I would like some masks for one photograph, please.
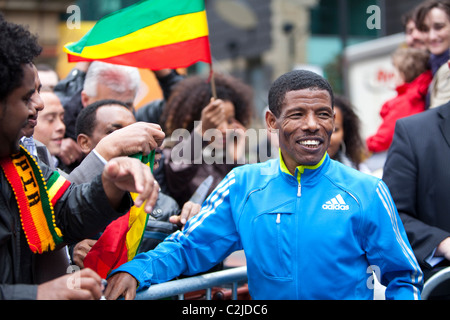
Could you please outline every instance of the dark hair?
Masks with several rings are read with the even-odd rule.
[[[334,106],[342,111],[343,125],[344,135],[345,151],[346,155],[358,166],[364,159],[366,155],[366,151],[365,144],[360,134],[360,127],[361,123],[359,118],[355,112],[352,105],[349,100],[342,96],[336,96],[334,100]]]
[[[118,100],[112,99],[103,99],[105,100],[100,100],[93,103],[89,105],[82,109],[77,117],[76,124],[76,136],[82,133],[88,136],[92,136],[92,134],[96,124],[96,113],[99,108],[108,105],[119,105],[124,107],[129,110],[130,110],[129,106],[123,102]]]
[[[414,9],[404,13],[401,17],[401,22],[404,30],[406,27],[409,21],[414,21],[415,14],[415,10]]]
[[[170,135],[175,130],[181,128],[192,131],[194,127],[194,121],[201,120],[201,112],[210,102],[212,96],[211,83],[199,76],[191,76],[181,81],[175,86],[169,99],[168,100],[161,117],[161,122],[164,128],[166,135]],[[235,111],[235,118],[246,127],[250,124],[251,117],[253,110],[253,92],[251,88],[238,79],[227,75],[215,74],[215,83],[218,99],[229,101],[234,105]]]
[[[443,10],[446,14],[449,20],[450,20],[450,1],[444,0],[438,1],[440,0],[427,0],[419,5],[416,9],[415,14],[415,19],[416,27],[421,31],[427,31],[426,28],[424,21],[427,15],[432,9],[437,8]]]
[[[269,110],[278,118],[281,113],[281,109],[287,92],[305,89],[318,90],[325,90],[329,93],[331,101],[331,106],[333,109],[334,101],[334,95],[331,86],[328,81],[319,75],[313,72],[305,70],[295,70],[284,74],[274,81],[269,91],[268,98]]]
[[[24,76],[22,68],[24,64],[32,63],[34,58],[38,56],[42,50],[37,41],[37,37],[33,35],[23,26],[12,23],[6,21],[0,12],[0,101],[4,101],[10,93],[21,85]]]

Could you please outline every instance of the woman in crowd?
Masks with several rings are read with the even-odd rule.
[[[368,168],[363,163],[367,155],[365,146],[360,134],[360,120],[354,111],[352,105],[347,99],[341,96],[335,96],[334,109],[336,115],[335,122],[335,128],[331,138],[330,145],[328,149],[328,153],[331,158],[363,172],[369,173]]]
[[[433,76],[433,81],[429,88],[427,107],[432,108],[444,104],[450,100],[450,70],[448,64],[449,59],[450,37],[450,1],[444,1],[428,0],[423,3],[417,8],[416,15],[416,24],[419,30],[425,33],[425,40],[427,48],[430,53],[430,65]]]
[[[251,88],[234,77],[216,74],[215,79],[215,85],[217,93],[217,99],[212,98],[211,83],[199,76],[190,77],[180,82],[173,90],[162,115],[162,122],[166,136],[172,136],[172,143],[175,139],[176,145],[166,144],[163,152],[165,180],[170,195],[180,204],[187,202],[203,181],[212,175],[213,181],[209,188],[209,194],[233,167],[245,162],[245,150],[245,140],[240,138],[250,124],[253,107],[253,94]],[[237,142],[229,138],[234,132],[237,137]]]

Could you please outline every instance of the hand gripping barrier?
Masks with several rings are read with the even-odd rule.
[[[185,300],[185,294],[199,290],[206,289],[206,300],[212,300],[212,295],[213,287],[219,287],[225,284],[232,284],[231,297],[232,300],[238,300],[238,283],[242,283],[247,281],[247,269],[246,265],[241,267],[238,267],[191,277],[178,280],[174,280],[159,284],[155,284],[145,290],[138,292],[135,299],[138,300],[154,300],[177,296],[179,300]]]

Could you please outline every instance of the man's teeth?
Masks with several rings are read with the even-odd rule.
[[[318,146],[320,142],[317,140],[307,140],[303,141],[300,141],[300,144],[303,145],[313,147]]]

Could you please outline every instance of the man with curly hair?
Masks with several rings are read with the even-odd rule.
[[[36,112],[36,104],[32,102],[32,97],[36,90],[35,73],[32,62],[42,51],[35,36],[22,26],[8,22],[0,14],[0,205],[0,258],[2,262],[0,268],[0,299],[97,299],[101,297],[102,289],[101,278],[94,272],[88,269],[72,274],[66,275],[44,283],[37,283],[35,256],[60,248],[64,245],[86,238],[102,229],[112,220],[126,213],[133,202],[127,191],[140,193],[135,205],[140,206],[145,204],[146,211],[150,212],[156,201],[158,190],[149,168],[137,160],[127,157],[113,159],[106,165],[104,171],[87,184],[76,186],[35,158],[18,144],[24,128]]]

